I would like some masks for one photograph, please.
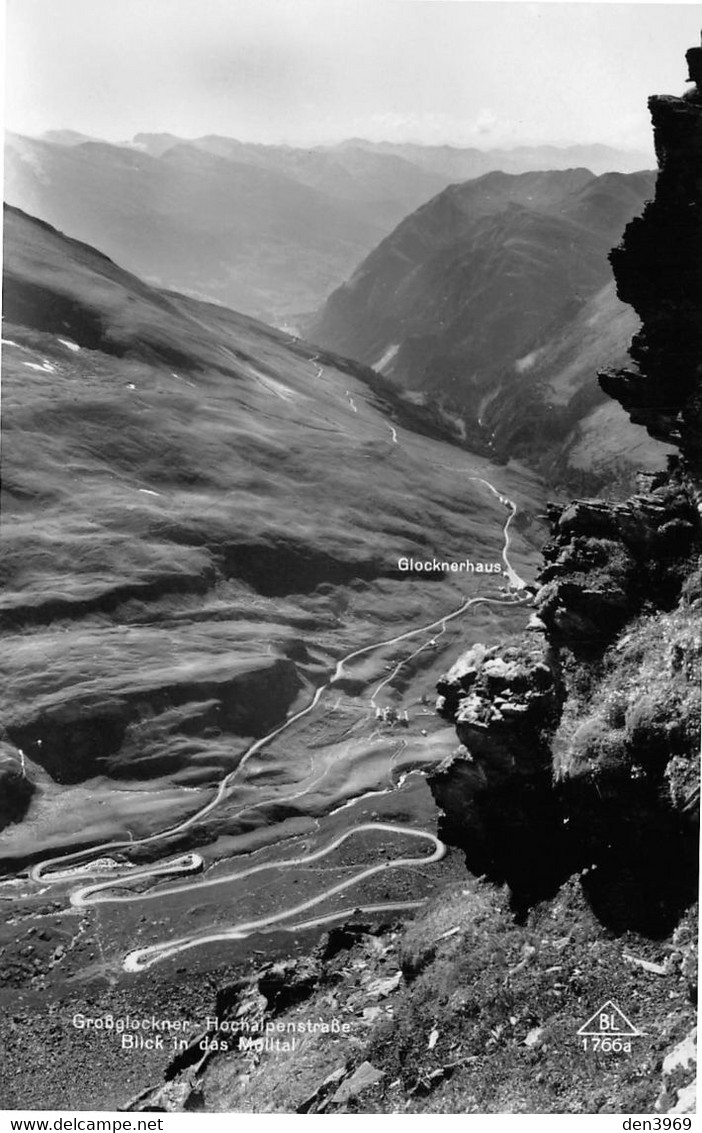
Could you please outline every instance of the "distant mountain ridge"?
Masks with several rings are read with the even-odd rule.
[[[221,135],[204,135],[197,138],[186,139],[168,132],[156,133],[140,132],[129,141],[117,143],[125,146],[134,145],[158,156],[173,146],[184,143],[203,148],[213,145],[224,145],[225,149],[236,147],[251,154],[258,152],[258,160],[275,160],[275,155],[341,154],[348,151],[362,151],[382,157],[395,157],[451,179],[466,180],[496,169],[515,173],[541,169],[561,169],[584,166],[597,174],[610,171],[629,172],[655,168],[654,151],[620,149],[600,143],[564,145],[543,144],[484,149],[473,146],[408,142],[374,141],[361,137],[307,147],[284,144],[252,143]],[[50,130],[41,135],[42,139],[59,144],[72,145],[96,139],[72,130]]]
[[[329,150],[313,149],[308,150],[285,146],[272,146],[239,142],[234,139],[213,135],[191,140],[180,139],[172,135],[136,134],[133,144],[153,156],[161,157],[184,146],[229,160],[273,170],[304,184],[345,200],[387,202],[398,202],[411,209],[417,206],[418,198],[428,199],[445,187],[444,175],[420,167],[403,156],[377,153],[360,146]]]
[[[400,156],[425,168],[444,174],[452,180],[468,180],[494,170],[516,173],[538,170],[567,168],[584,166],[598,174],[611,171],[632,172],[656,167],[653,151],[623,150],[600,144],[559,146],[546,144],[540,145],[485,149],[448,145],[427,145],[416,143],[370,142],[359,137],[326,148],[334,150],[348,146],[365,149],[369,152]]]
[[[237,162],[182,144],[156,158],[140,150],[95,141],[66,146],[10,135],[6,139],[5,200],[93,245],[157,285],[171,287],[273,319],[314,304],[349,271],[386,230],[388,222],[383,213],[376,217],[373,204],[361,206],[303,184],[276,170]]]
[[[170,134],[141,133],[128,143],[105,142],[71,130],[53,130],[39,138],[6,134],[5,200],[90,243],[151,282],[234,307],[278,325],[297,326],[299,314],[313,312],[402,219],[441,192],[449,183],[474,177],[500,165],[513,171],[588,164],[590,168],[628,168],[639,158],[602,147],[577,147],[562,151],[554,147],[493,152],[440,146],[397,145],[356,140],[310,148],[251,144],[213,134],[189,140]]]

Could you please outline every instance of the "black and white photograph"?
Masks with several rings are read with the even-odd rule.
[[[702,593],[702,8],[693,4],[488,0],[6,0],[0,532],[0,1106],[7,1129],[176,1130],[223,1115],[507,1115],[622,1115],[618,1129],[692,1130],[696,1106]]]

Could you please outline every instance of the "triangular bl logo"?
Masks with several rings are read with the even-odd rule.
[[[645,1034],[633,1025],[613,1001],[607,1000],[576,1033],[580,1036],[639,1036]]]

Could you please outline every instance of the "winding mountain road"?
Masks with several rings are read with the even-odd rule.
[[[153,844],[165,838],[185,832],[208,816],[225,798],[251,758],[287,730],[315,710],[325,692],[343,677],[350,663],[363,656],[439,629],[439,633],[397,664],[371,695],[370,702],[373,707],[380,691],[410,661],[424,650],[434,646],[437,638],[446,632],[447,625],[478,603],[497,605],[520,605],[525,584],[509,561],[510,539],[509,527],[517,511],[516,505],[481,476],[468,477],[484,484],[510,513],[503,526],[502,557],[509,586],[514,593],[506,598],[479,596],[466,599],[459,607],[434,621],[357,649],[340,659],[328,680],[315,689],[308,704],[246,749],[236,768],[222,779],[210,800],[181,822],[145,837],[114,841],[43,860],[31,867],[29,874],[33,882],[47,884],[84,879],[113,864],[108,876],[74,889],[69,898],[72,907],[81,908],[101,904],[136,903],[186,891],[231,883],[264,871],[304,867],[327,856],[340,845],[364,831],[382,830],[428,841],[434,846],[430,856],[397,858],[364,868],[304,901],[259,919],[237,923],[214,933],[196,933],[129,952],[123,962],[124,971],[139,972],[178,953],[209,942],[243,938],[265,930],[293,931],[336,920],[349,910],[327,912],[314,919],[291,925],[289,921],[380,872],[439,861],[447,849],[432,832],[387,823],[366,823],[351,828],[324,847],[306,856],[262,863],[240,871],[206,880],[200,877],[175,886],[136,893],[116,893],[115,888],[136,882],[198,873],[203,867],[203,859],[196,853],[183,854],[171,860],[141,867],[124,867],[110,861],[109,854]],[[363,906],[366,912],[418,907],[424,902],[401,902]],[[359,412],[349,391],[345,392],[353,412]],[[388,424],[394,445],[398,443],[396,428]],[[315,357],[313,364],[320,370]]]
[[[509,531],[510,526],[517,512],[517,506],[511,499],[504,495],[489,481],[481,476],[470,476],[466,477],[472,481],[481,483],[487,487],[490,491],[510,513],[503,527],[503,540],[502,558],[507,578],[511,587],[516,590],[522,590],[526,587],[526,583],[513,568],[509,559],[509,552],[511,544],[511,539]],[[464,473],[466,470],[455,466],[441,465],[443,469]]]
[[[134,950],[125,957],[123,965],[125,971],[140,971],[159,961],[194,947],[223,940],[242,939],[254,933],[300,915],[336,895],[379,873],[401,868],[427,864],[440,860],[446,853],[446,846],[432,833],[394,824],[378,823],[365,823],[351,828],[324,847],[306,856],[264,863],[225,877],[203,882],[202,886],[215,885],[242,879],[262,871],[308,865],[325,857],[349,839],[365,831],[384,831],[427,840],[433,844],[433,852],[428,856],[395,858],[364,869],[308,899],[281,911],[255,920],[238,923],[213,933],[196,934]],[[101,886],[91,886],[76,893],[71,903],[78,904],[95,903],[89,900]],[[337,919],[338,913],[328,914],[329,919]],[[128,900],[126,896],[111,900]]]

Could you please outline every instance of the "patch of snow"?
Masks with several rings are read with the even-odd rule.
[[[138,491],[142,493],[147,494],[154,496],[160,496],[160,493],[157,492],[152,490],[146,489],[138,489]]]
[[[136,386],[132,383],[128,383],[126,388],[130,389],[131,390],[136,390]]]
[[[462,418],[446,410],[440,403],[436,403],[435,407],[442,421],[453,429],[455,433],[461,440],[465,440],[467,435],[465,423]]]
[[[488,407],[495,399],[499,394],[499,390],[495,389],[490,391],[482,398],[478,408],[478,417],[482,420]]]
[[[79,345],[69,340],[59,338],[58,341],[63,345],[69,349],[74,352],[79,352],[81,348]]]
[[[534,351],[515,362],[515,369],[518,374],[522,374],[527,372],[532,369],[537,357],[537,353]]]
[[[398,389],[398,394],[402,399],[410,404],[422,406],[430,404],[429,396],[425,392],[417,391],[402,390]]]
[[[378,360],[378,361],[373,364],[373,368],[382,372],[384,368],[388,366],[395,358],[399,350],[399,344],[391,344]]]
[[[516,374],[522,374],[528,372],[533,368],[537,361],[544,357],[548,352],[549,346],[543,346],[533,351],[521,358],[515,361],[514,366]]]
[[[262,374],[251,367],[250,372],[259,384],[271,394],[285,401],[289,401],[294,399],[296,395],[288,386],[266,375]]]
[[[22,349],[20,345],[13,341],[2,338],[1,341],[2,345],[10,346]]]
[[[28,362],[24,362],[23,365],[34,370],[47,373],[55,373],[55,367],[48,362],[48,360],[44,360],[44,364],[40,364]]]

